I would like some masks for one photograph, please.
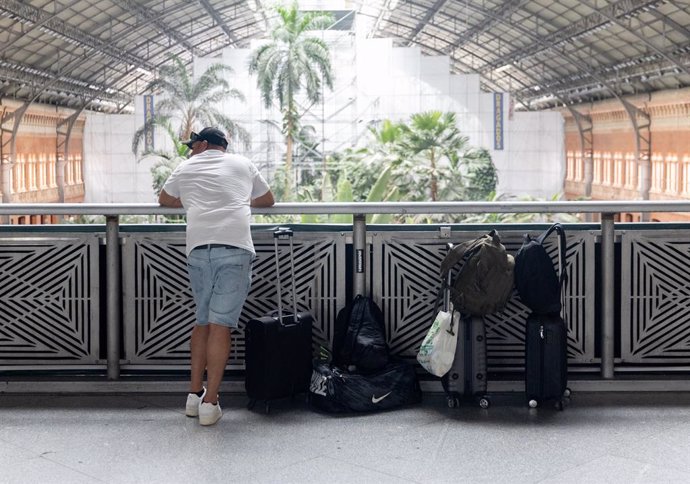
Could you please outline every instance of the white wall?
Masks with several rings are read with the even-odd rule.
[[[152,186],[150,170],[152,161],[137,162],[131,150],[132,139],[135,131],[144,122],[136,123],[136,115],[110,115],[89,113],[86,120],[84,135],[84,165],[85,203],[149,203],[157,201]]]

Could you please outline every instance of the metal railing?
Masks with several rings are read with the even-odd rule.
[[[293,214],[352,214],[354,222],[352,228],[353,264],[353,293],[363,293],[366,288],[366,266],[357,255],[361,250],[364,254],[367,242],[367,226],[365,216],[369,214],[447,214],[508,213],[571,213],[600,215],[600,280],[598,297],[601,305],[601,329],[599,340],[601,357],[600,374],[603,379],[614,379],[616,315],[615,258],[615,240],[614,219],[616,214],[622,212],[690,212],[690,201],[593,201],[547,202],[539,201],[521,202],[503,202],[333,203],[279,203],[271,208],[253,209],[254,214],[276,215]],[[163,208],[155,204],[0,204],[0,216],[18,215],[100,215],[106,218],[105,242],[106,246],[107,370],[109,379],[118,379],[120,374],[120,327],[122,304],[120,273],[120,230],[119,217],[127,215],[177,215],[185,213],[182,209]]]

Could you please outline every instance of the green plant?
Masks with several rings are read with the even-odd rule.
[[[291,197],[292,193],[290,177],[292,173],[293,146],[300,129],[301,111],[296,98],[304,88],[308,101],[313,104],[320,102],[322,94],[322,86],[333,87],[332,71],[329,48],[323,40],[308,33],[325,29],[333,23],[333,17],[329,14],[318,12],[301,12],[296,1],[289,6],[276,6],[278,15],[270,33],[270,41],[258,47],[252,54],[249,64],[249,73],[257,75],[257,85],[260,90],[265,106],[270,107],[276,100],[282,115],[282,132],[286,139],[285,178],[285,195]]]
[[[250,139],[248,132],[222,112],[219,108],[222,102],[229,99],[244,100],[244,95],[236,89],[230,87],[225,75],[232,72],[232,68],[221,63],[213,64],[196,79],[191,74],[178,56],[170,55],[171,62],[161,67],[158,77],[148,84],[146,91],[161,93],[159,100],[155,103],[154,116],[135,132],[132,142],[132,152],[139,154],[140,145],[146,132],[160,126],[173,140],[188,139],[192,131],[207,126],[216,126],[224,129],[230,138],[239,139],[248,147]],[[179,127],[176,131],[169,128],[173,125]]]
[[[580,220],[576,215],[565,213],[484,213],[482,214],[470,214],[465,216],[463,221],[467,223],[484,223],[497,224],[520,223],[537,223],[541,222],[546,223],[562,222],[567,223],[575,223]],[[509,200],[530,201],[544,201],[546,200],[527,195],[518,197],[507,195],[499,195],[493,192],[487,199],[487,201],[505,201]],[[561,194],[555,194],[549,200],[556,201],[561,199]]]

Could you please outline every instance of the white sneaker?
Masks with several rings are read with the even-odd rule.
[[[203,387],[203,393],[201,397],[197,396],[195,393],[189,393],[187,398],[186,405],[186,409],[185,414],[189,417],[197,417],[199,414],[199,407],[206,393],[206,389],[207,388]]]
[[[222,416],[222,411],[219,402],[216,404],[211,403],[202,401],[199,407],[199,423],[202,425],[212,425],[216,423]]]

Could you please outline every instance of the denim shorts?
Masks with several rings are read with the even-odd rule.
[[[212,323],[237,329],[240,315],[251,285],[252,263],[255,255],[244,249],[216,244],[212,244],[194,248],[187,257],[187,267],[196,306],[196,317],[198,325],[206,325]]]

